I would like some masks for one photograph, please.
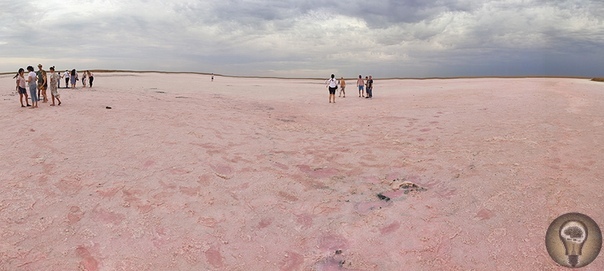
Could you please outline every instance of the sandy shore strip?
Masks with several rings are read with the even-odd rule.
[[[347,97],[328,104],[328,91],[320,80],[216,77],[213,83],[207,75],[144,73],[96,73],[94,88],[59,89],[64,105],[52,107],[40,102],[40,109],[21,108],[10,75],[0,76],[3,89],[0,110],[2,155],[0,161],[0,271],[29,270],[559,270],[545,249],[544,238],[550,222],[565,212],[582,212],[604,227],[604,189],[602,185],[604,141],[604,84],[584,79],[540,78],[497,78],[425,80],[375,80],[374,99],[358,99],[353,80],[348,80]],[[405,192],[394,180],[413,182],[427,190]],[[604,257],[600,257],[583,270],[604,270]]]

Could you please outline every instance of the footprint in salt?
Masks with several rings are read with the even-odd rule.
[[[144,168],[148,168],[154,165],[155,163],[155,161],[151,160],[147,160],[143,165]]]
[[[258,224],[258,229],[262,229],[267,227],[271,225],[273,221],[273,219],[271,218],[263,218]]]
[[[78,246],[76,249],[76,255],[83,259],[81,260],[80,264],[80,268],[81,270],[94,271],[98,271],[99,269],[99,262],[92,256],[90,252],[86,247],[82,246]]]
[[[224,266],[224,262],[223,257],[220,251],[220,247],[213,246],[212,247],[205,251],[204,253],[209,264],[215,267],[216,268],[223,268]]]
[[[181,186],[179,187],[181,194],[182,194],[190,196],[199,196],[202,192],[202,188],[199,186],[187,187],[189,186]]]
[[[307,213],[302,213],[304,214],[296,215],[296,222],[305,228],[310,228],[313,224],[313,217],[312,215]]]
[[[273,162],[274,165],[279,168],[283,170],[287,170],[290,168],[286,165],[278,162]]]
[[[389,234],[393,232],[394,232],[400,228],[400,223],[396,221],[380,229],[380,233],[383,235]]]
[[[339,250],[344,250],[349,248],[349,243],[347,239],[340,235],[336,234],[328,234],[320,237],[319,236],[318,244],[320,249],[325,252],[331,252]]]
[[[171,174],[178,175],[182,175],[190,173],[190,170],[189,170],[182,168],[173,167],[169,170]]]
[[[283,271],[290,271],[301,270],[300,266],[304,263],[304,256],[295,252],[290,251],[286,251],[284,258],[281,263],[281,267],[280,270]]]
[[[475,220],[487,220],[495,216],[495,215],[492,211],[485,208],[484,208],[480,210],[479,210],[475,216]]]
[[[75,177],[71,178],[67,178],[59,180],[54,186],[60,190],[60,191],[66,195],[75,195],[79,193],[79,192],[83,187],[79,178]]]
[[[93,218],[102,222],[109,224],[117,225],[121,224],[121,222],[125,220],[126,216],[123,214],[111,211],[105,210],[104,208],[100,207],[97,205],[92,211]]]
[[[233,171],[234,171],[232,167],[228,165],[224,164],[220,164],[216,165],[211,165],[212,170],[213,170],[215,175],[223,179],[230,179],[232,178],[234,174]]]
[[[69,208],[71,209],[67,215],[68,223],[71,225],[76,223],[80,221],[85,213],[77,206],[73,206]]]
[[[299,200],[296,196],[291,194],[284,191],[279,191],[277,194],[278,196],[287,201],[291,202],[295,202]]]

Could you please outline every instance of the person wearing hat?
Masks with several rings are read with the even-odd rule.
[[[47,76],[46,71],[43,70],[42,65],[43,64],[39,64],[38,67],[39,68],[38,72],[36,72],[37,77],[38,97],[40,97],[40,93],[43,97],[43,101],[41,102],[45,103],[48,101],[46,92],[47,86],[48,88],[47,81]]]

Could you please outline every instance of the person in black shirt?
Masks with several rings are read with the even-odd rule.
[[[373,81],[372,76],[369,76],[369,77],[366,84],[366,91],[367,95],[366,98],[372,98]]]

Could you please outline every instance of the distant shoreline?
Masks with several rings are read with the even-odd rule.
[[[604,78],[599,78],[583,76],[566,76],[560,75],[556,76],[540,75],[528,75],[524,76],[463,76],[441,77],[383,77],[385,78],[374,77],[375,79],[384,80],[435,80],[458,79],[478,79],[493,78],[498,79],[531,78],[555,78],[578,79],[590,79],[594,81],[604,82]],[[94,73],[136,73],[145,74],[149,73],[170,74],[183,74],[212,75],[212,73],[202,72],[181,72],[159,71],[148,71],[126,70],[117,70],[95,69],[97,70],[89,70]],[[243,78],[274,79],[301,80],[323,80],[326,78],[306,77],[287,77],[265,76],[226,75],[214,73],[214,76],[220,77]],[[16,72],[1,72],[0,76],[10,75],[14,75]],[[356,80],[356,77],[352,78],[343,78],[346,80]]]

